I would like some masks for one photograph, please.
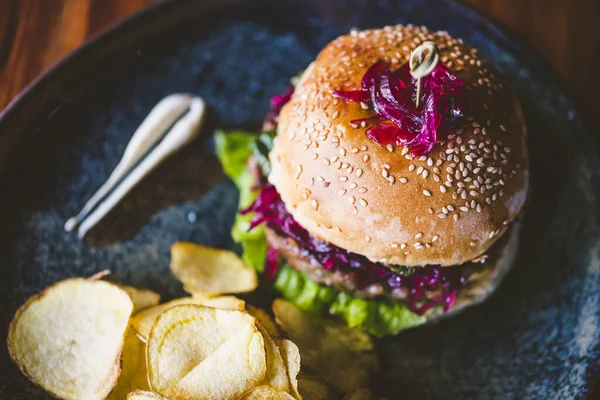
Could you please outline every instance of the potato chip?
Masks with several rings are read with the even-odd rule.
[[[160,296],[159,294],[148,289],[139,289],[132,286],[124,285],[119,285],[123,290],[127,292],[133,302],[134,306],[134,312],[137,312],[148,307],[157,305],[160,301]]]
[[[147,308],[134,315],[131,322],[132,326],[142,341],[146,342],[151,329],[159,315],[168,309],[178,305],[191,304],[203,305],[223,309],[230,309],[245,310],[245,302],[233,296],[226,296],[211,298],[207,298],[195,296],[177,299],[157,306]]]
[[[63,399],[84,400],[105,399],[116,384],[120,369],[119,360],[129,319],[133,309],[133,304],[127,293],[114,284],[105,281],[74,278],[56,283],[40,293],[30,298],[16,313],[10,325],[7,343],[11,357],[26,376],[55,397]]]
[[[240,258],[234,252],[205,247],[190,243],[179,242],[173,245],[171,249],[171,269],[173,273],[183,284],[186,291],[192,294],[211,296],[227,293],[243,293],[255,290],[258,284],[258,278],[255,270],[245,266]]]
[[[123,347],[121,359],[121,372],[116,386],[108,398],[110,400],[120,400],[125,398],[127,394],[135,390],[147,390],[150,388],[148,382],[146,364],[146,345],[139,338],[131,327],[128,330]]]
[[[276,390],[268,386],[262,385],[254,388],[241,399],[244,400],[266,400],[264,399],[273,400],[293,400],[294,398],[289,394],[285,392],[281,392]]]
[[[299,347],[303,367],[321,378],[333,388],[343,393],[347,393],[353,390],[367,387],[371,376],[377,372],[378,366],[378,360],[372,340],[368,334],[355,328],[349,328],[340,322],[314,317],[303,311],[293,304],[278,298],[273,304],[273,309],[277,322],[290,338]]]
[[[278,346],[287,371],[290,387],[289,394],[290,392],[295,399],[301,399],[302,397],[298,390],[298,382],[297,377],[300,371],[301,365],[301,361],[299,349],[294,343],[289,340],[276,338],[275,340]]]
[[[298,378],[298,390],[303,399],[318,400],[334,400],[339,398],[339,396],[336,396],[326,383],[319,378],[302,372]]]
[[[172,307],[160,314],[150,333],[147,346],[147,355],[148,375],[151,388],[155,391],[168,397],[171,392],[181,380],[219,349],[225,342],[241,332],[257,331],[255,319],[246,313],[235,310],[226,310],[213,308],[205,306],[188,304]],[[261,351],[259,355],[262,359],[262,372],[258,368],[259,382],[264,379],[266,357],[263,337],[258,334],[259,339],[252,339],[260,342]]]
[[[286,392],[289,391],[289,380],[286,367],[278,346],[263,326],[259,324],[258,328],[263,337],[265,346],[266,358],[267,364],[265,378],[262,384],[269,386],[277,391],[282,391]]]
[[[264,310],[260,308],[247,304],[246,307],[246,311],[251,315],[256,318],[259,323],[263,326],[272,337],[282,337],[283,333],[273,320],[269,314]]]
[[[172,400],[207,399],[235,400],[264,380],[266,369],[265,344],[262,336],[255,326],[249,325],[231,337],[212,354],[203,360],[178,383],[176,387],[168,390],[167,397]]]
[[[154,392],[137,390],[132,392],[127,395],[127,400],[168,400],[163,396]]]
[[[358,389],[353,391],[353,392],[347,394],[343,399],[344,400],[376,400],[376,398],[370,390],[365,388],[361,388],[363,389]]]

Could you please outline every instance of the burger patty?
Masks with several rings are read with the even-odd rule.
[[[289,266],[306,274],[312,281],[363,298],[370,298],[382,296],[396,300],[405,300],[407,296],[407,288],[391,288],[379,283],[375,283],[359,289],[353,279],[352,274],[339,271],[327,270],[312,258],[292,239],[280,236],[266,226],[266,233],[269,245],[285,258]],[[495,267],[495,263],[478,261],[448,268],[466,268],[469,278],[467,287],[476,287],[488,280]],[[429,298],[438,294],[434,292],[424,294]],[[500,243],[498,247],[503,247]]]

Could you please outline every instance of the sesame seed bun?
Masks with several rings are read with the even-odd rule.
[[[409,25],[357,32],[342,36],[328,44],[304,73],[291,100],[282,108],[275,145],[270,155],[272,171],[268,179],[276,188],[293,217],[314,236],[354,253],[363,255],[375,262],[408,266],[443,265],[458,265],[476,258],[488,250],[516,217],[524,204],[528,183],[528,162],[525,127],[520,105],[513,91],[501,78],[493,66],[476,51],[444,32],[433,32]],[[360,88],[362,76],[373,63],[383,59],[393,71],[408,61],[410,52],[426,40],[435,41],[441,51],[441,61],[463,80],[464,98],[473,104],[465,122],[457,133],[437,142],[428,156],[414,158],[406,147],[382,148],[365,136],[366,127],[350,124],[352,120],[373,116],[374,112],[366,105],[347,101],[333,96],[333,90]]]

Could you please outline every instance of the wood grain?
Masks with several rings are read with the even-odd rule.
[[[91,36],[103,30],[120,19],[157,0],[0,0],[0,109],[4,108],[19,92],[41,72],[59,60]],[[600,0],[465,0],[466,3],[483,12],[504,25],[521,39],[539,51],[564,78],[592,124],[600,140],[600,123],[591,118],[600,104],[599,98],[600,82],[594,67],[600,64]]]

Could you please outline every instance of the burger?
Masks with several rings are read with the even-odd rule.
[[[244,262],[262,271],[282,295],[304,309],[345,319],[349,326],[362,328],[378,336],[391,334],[453,314],[484,300],[497,286],[513,262],[518,239],[519,217],[528,190],[528,160],[524,120],[517,96],[495,68],[474,49],[445,33],[409,25],[362,31],[353,31],[330,42],[310,65],[294,79],[288,91],[274,98],[261,134],[236,132],[216,133],[216,151],[226,171],[240,189],[240,211],[233,229],[233,238],[242,244]]]

